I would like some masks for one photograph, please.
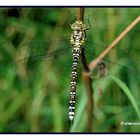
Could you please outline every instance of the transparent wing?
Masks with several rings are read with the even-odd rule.
[[[109,54],[101,61],[105,61],[103,62],[107,64],[105,65],[109,68],[117,67],[118,68],[124,69],[131,72],[134,70],[130,67],[130,63],[125,61],[126,57],[128,57],[129,52],[125,50],[125,51],[121,49],[116,49],[118,48],[117,47],[119,48],[119,46],[116,46],[116,48],[113,48],[115,49],[109,52]],[[88,44],[87,42],[85,47],[84,45],[85,51],[85,52],[88,62],[89,63],[99,56],[106,48],[105,45],[101,45],[101,42],[98,46],[98,43],[92,43],[88,42]],[[120,55],[117,54],[122,54]],[[134,66],[134,63],[133,64]]]
[[[29,55],[21,58],[19,58],[18,57],[17,62],[23,63],[21,62],[25,61],[29,63],[30,63],[30,60],[33,66],[33,63],[37,63],[32,61],[45,61],[45,63],[53,63],[57,68],[55,69],[59,69],[59,66],[62,64],[65,68],[66,69],[71,69],[71,62],[67,61],[69,58],[71,61],[71,48],[68,37],[65,39],[59,40],[59,39],[57,40],[45,42],[46,45],[42,46],[40,45],[41,43],[35,41],[31,43],[31,46],[28,51]],[[95,43],[95,42],[88,39],[86,42],[85,49],[86,56],[88,60],[88,62],[92,61],[100,54],[99,51],[99,49],[101,53],[105,48],[101,43]],[[121,67],[125,68],[129,70],[130,70],[129,66],[128,65],[121,62],[122,61],[114,60],[110,60],[109,58],[105,58],[104,60],[107,64],[108,67],[116,67],[114,66]],[[122,55],[124,56],[127,55],[127,52],[123,51],[126,52]],[[57,63],[55,64],[55,62],[59,62]],[[60,63],[59,61],[60,59]]]

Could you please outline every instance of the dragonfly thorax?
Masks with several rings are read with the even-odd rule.
[[[70,42],[72,45],[77,45],[75,46],[79,45],[80,46],[84,44],[85,43],[85,39],[86,35],[85,32],[86,28],[85,24],[81,21],[77,20],[79,21],[77,21],[71,25],[71,29],[74,31],[71,33],[71,37]]]

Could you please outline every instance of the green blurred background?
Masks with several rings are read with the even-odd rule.
[[[69,130],[68,117],[69,94],[71,55],[71,51],[63,52],[60,55],[50,59],[51,61],[29,61],[29,59],[25,59],[24,61],[17,61],[28,56],[48,53],[58,49],[64,48],[70,45],[63,40],[69,39],[70,33],[71,33],[70,24],[76,17],[76,8],[0,8],[0,132],[82,132],[87,132],[87,117],[86,104],[88,103],[81,75],[80,68],[77,87],[76,106],[76,115],[75,122],[72,128]],[[121,122],[139,122],[140,77],[139,73],[140,69],[139,55],[140,51],[139,47],[140,31],[140,23],[134,29],[125,36],[123,40],[119,42],[115,49],[110,52],[107,59],[125,65],[125,67],[116,65],[108,65],[108,72],[120,81],[117,82],[108,76],[100,79],[96,77],[93,82],[94,94],[94,108],[92,132],[139,132],[140,126],[136,125],[129,126],[121,125]],[[92,29],[87,32],[87,40],[89,40],[86,47],[88,48],[97,55],[115,39],[138,15],[139,17],[140,9],[138,8],[85,8],[85,22],[88,27],[87,17],[89,19]],[[89,61],[95,57],[91,56]],[[96,44],[103,44],[102,46]]]

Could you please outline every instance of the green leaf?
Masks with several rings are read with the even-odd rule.
[[[135,99],[133,95],[129,89],[123,81],[122,81],[118,78],[112,75],[110,75],[110,78],[115,81],[124,92],[129,99],[132,104],[132,105],[134,108],[140,120],[140,114],[138,106]]]

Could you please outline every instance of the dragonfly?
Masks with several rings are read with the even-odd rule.
[[[76,22],[71,25],[71,29],[73,30],[71,34],[70,43],[72,46],[72,54],[73,58],[72,69],[71,77],[70,88],[70,98],[69,115],[69,119],[72,124],[73,122],[74,117],[75,103],[75,97],[76,91],[77,75],[77,68],[79,56],[81,55],[82,48],[85,42],[86,34],[86,30],[88,30],[91,28],[87,28],[85,24],[80,20],[77,20]]]
[[[37,54],[37,52],[34,47],[33,49],[32,49],[34,53],[29,56],[19,59],[18,62],[24,61],[26,60],[31,61],[48,60],[53,58],[57,61],[58,58],[60,57],[64,59],[63,55],[65,52],[69,52],[68,57],[69,55],[72,59],[71,66],[72,72],[71,70],[70,88],[69,93],[70,91],[69,111],[69,115],[68,113],[70,123],[72,124],[74,120],[75,112],[75,103],[76,89],[78,74],[77,75],[78,70],[78,66],[79,58],[81,57],[81,53],[82,49],[85,49],[85,55],[88,53],[90,57],[94,58],[92,57],[96,55],[87,48],[85,48],[87,34],[86,36],[86,31],[91,29],[90,25],[88,28],[84,23],[84,22],[80,20],[77,20],[71,24],[70,25],[72,32],[70,38],[65,40],[63,44],[61,40],[60,43],[60,44],[62,48],[59,49],[54,51],[49,52],[48,47],[44,48],[43,49],[43,53]],[[105,75],[105,69],[106,67],[104,61],[106,61],[108,60],[101,61],[99,64],[100,77],[106,76]],[[124,66],[120,64],[109,60],[108,61],[110,63],[119,65]],[[55,42],[53,43],[57,45],[57,42],[53,41]],[[69,51],[70,48],[73,51]],[[45,53],[48,52],[50,53],[46,53],[48,54]],[[48,44],[50,44],[49,42]],[[96,45],[98,45],[97,43]]]

